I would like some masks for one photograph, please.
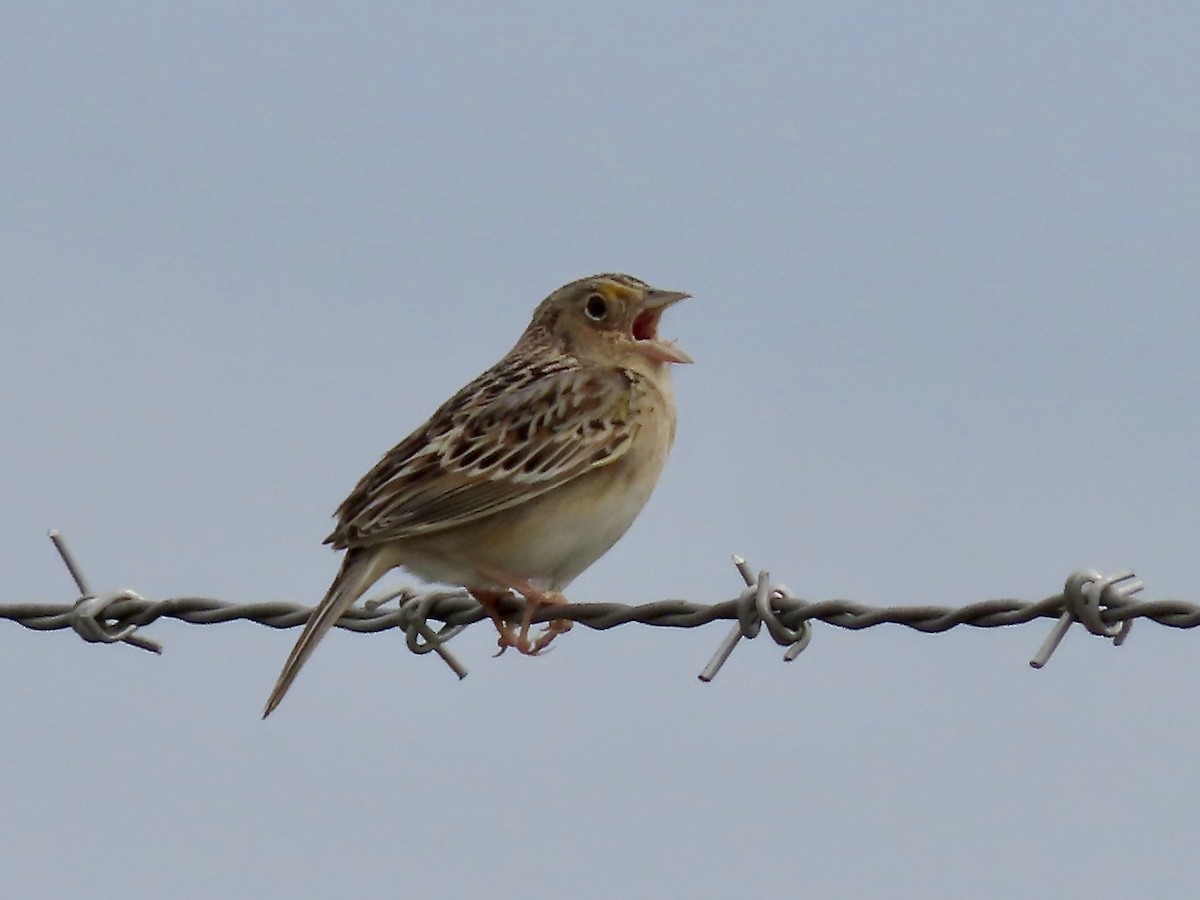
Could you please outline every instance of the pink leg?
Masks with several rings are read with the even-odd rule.
[[[510,646],[514,646],[521,650],[516,633],[504,620],[499,610],[498,601],[506,596],[507,592],[476,589],[468,589],[470,594],[476,599],[491,618],[499,636],[498,641],[499,650],[496,655],[500,655]]]

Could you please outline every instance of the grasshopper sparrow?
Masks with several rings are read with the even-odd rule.
[[[299,637],[267,702],[264,717],[274,710],[321,638],[364,592],[389,570],[400,565],[423,579],[465,587],[490,615],[498,630],[501,652],[510,645],[527,654],[536,654],[571,623],[555,621],[534,641],[529,638],[530,621],[536,606],[566,602],[559,592],[622,537],[649,498],[674,440],[675,410],[669,375],[670,364],[692,362],[686,354],[657,335],[658,321],[666,308],[689,295],[656,289],[626,274],[604,274],[578,280],[556,290],[535,309],[531,322],[512,350],[438,409],[428,421],[390,451],[365,475],[337,511],[338,525],[326,542],[346,553],[336,578]],[[497,604],[511,589],[525,598],[525,610],[519,628],[502,620]]]

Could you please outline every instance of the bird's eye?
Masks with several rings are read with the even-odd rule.
[[[588,299],[585,307],[585,311],[589,318],[597,321],[601,320],[606,316],[608,309],[607,303],[603,296],[596,294],[592,294]]]

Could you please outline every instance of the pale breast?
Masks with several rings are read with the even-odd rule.
[[[658,480],[675,437],[675,412],[669,381],[637,375],[633,410],[639,427],[627,452],[613,463],[597,468],[525,503],[456,529],[402,542],[403,564],[417,575],[431,580],[474,587],[500,587],[478,575],[478,567],[497,569],[546,589],[561,590],[610,548],[626,532],[648,500]]]

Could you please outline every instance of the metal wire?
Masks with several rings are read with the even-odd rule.
[[[681,600],[668,600],[633,606],[617,603],[581,603],[539,607],[531,618],[535,624],[563,618],[599,631],[634,622],[656,627],[693,628],[721,619],[737,622],[699,678],[710,682],[742,637],[753,638],[764,624],[775,643],[788,648],[784,660],[793,661],[811,639],[811,623],[817,620],[852,631],[891,623],[926,633],[940,633],[962,625],[984,628],[1016,625],[1047,617],[1059,620],[1030,664],[1041,669],[1072,623],[1079,620],[1090,632],[1122,643],[1134,619],[1144,618],[1175,629],[1200,626],[1200,605],[1180,600],[1139,601],[1131,598],[1143,587],[1129,571],[1106,577],[1090,569],[1072,573],[1063,592],[1033,602],[1015,599],[988,600],[956,608],[925,605],[874,607],[841,598],[810,603],[771,581],[765,570],[755,577],[743,559],[732,559],[748,588],[734,599],[710,605]],[[123,642],[159,653],[159,645],[136,632],[162,617],[198,625],[245,620],[283,630],[305,624],[313,608],[285,602],[232,603],[195,596],[153,601],[129,590],[91,594],[60,534],[50,534],[83,595],[72,604],[0,604],[0,617],[37,631],[73,629],[88,642]],[[417,592],[403,588],[351,609],[335,624],[353,632],[376,632],[398,628],[406,631],[408,648],[416,653],[437,652],[461,678],[467,671],[444,647],[445,642],[469,625],[489,616],[464,590]],[[524,608],[518,597],[500,602],[501,613],[514,617]],[[429,622],[443,623],[436,631]]]

